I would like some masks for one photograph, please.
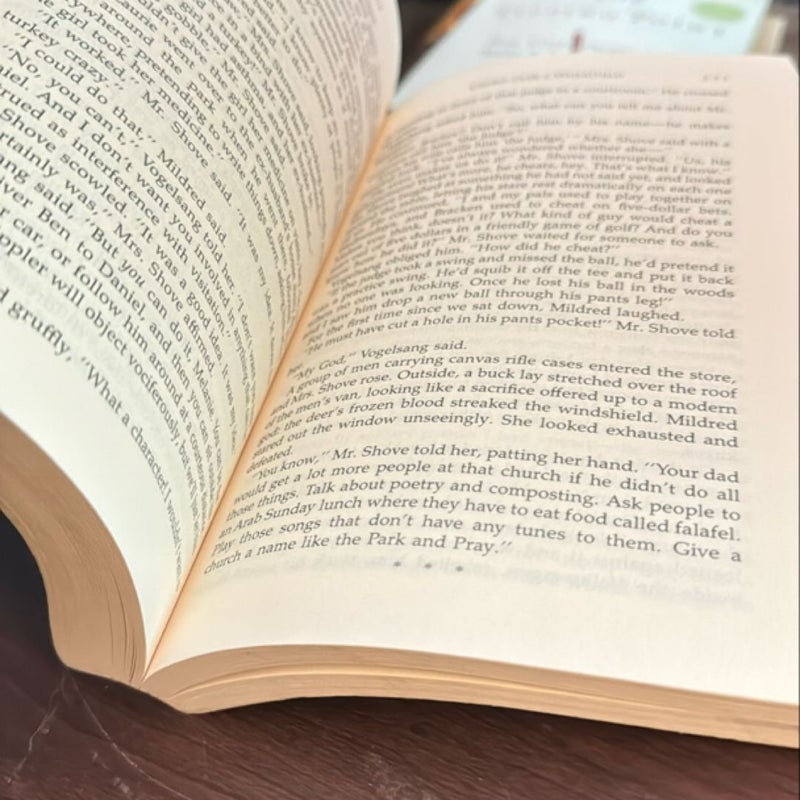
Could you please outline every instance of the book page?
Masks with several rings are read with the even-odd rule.
[[[470,73],[394,114],[365,188],[268,411],[185,590],[152,668],[203,652],[268,644],[339,644],[405,649],[497,660],[693,690],[790,702],[796,697],[796,185],[795,74],[787,63],[763,59],[589,58],[517,62]]]
[[[3,3],[1,40],[5,55],[0,73],[0,251],[5,266],[0,281],[0,339],[3,343],[2,410],[58,462],[95,507],[117,540],[140,593],[148,635],[155,637],[184,577],[345,208],[393,91],[399,58],[396,10],[390,0],[327,0],[321,4],[223,0],[196,3],[136,2],[83,3],[48,0]]]

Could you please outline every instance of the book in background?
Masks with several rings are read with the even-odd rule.
[[[779,49],[786,23],[780,16],[766,16],[770,0],[681,0],[667,4],[656,0],[578,0],[562,3],[540,0],[462,0],[432,33],[437,42],[402,82],[396,99],[397,103],[424,87],[459,70],[491,60],[534,55],[579,52],[653,52],[707,54],[737,54],[752,51],[775,52]]]

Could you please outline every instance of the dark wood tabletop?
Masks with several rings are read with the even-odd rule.
[[[182,715],[133,690],[64,668],[51,647],[45,596],[37,568],[20,536],[0,517],[0,798],[19,800],[100,800],[175,800],[262,800],[517,800],[773,800],[798,797],[800,782],[795,751],[503,709],[430,702],[349,698],[300,700],[260,705],[199,716]],[[401,4],[407,52],[414,53],[422,34],[447,7],[447,0],[404,0]]]
[[[131,689],[66,669],[58,660],[50,643],[45,597],[36,565],[16,531],[4,519],[0,525],[0,798],[15,800],[175,800],[518,800],[773,800],[798,797],[797,751],[502,709],[431,702],[351,698],[300,700],[260,705],[197,716],[183,715]]]

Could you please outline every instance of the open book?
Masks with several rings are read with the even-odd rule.
[[[340,694],[407,696],[503,705],[780,744],[797,744],[796,407],[796,76],[788,62],[757,58],[562,57],[487,66],[424,93],[387,116],[398,64],[397,13],[390,1],[145,3],[7,2],[3,2],[0,125],[0,343],[0,505],[25,537],[44,575],[55,645],[66,664],[131,684],[183,710],[199,711],[286,697]]]

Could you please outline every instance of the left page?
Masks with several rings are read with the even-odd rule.
[[[0,87],[0,340],[2,347],[0,410],[54,459],[89,500],[117,541],[138,592],[149,647],[153,646],[208,523],[349,198],[393,91],[399,58],[397,12],[393,0],[326,0],[315,3],[225,0],[191,3],[110,0],[101,4],[45,0],[36,4],[5,0],[2,4]]]

